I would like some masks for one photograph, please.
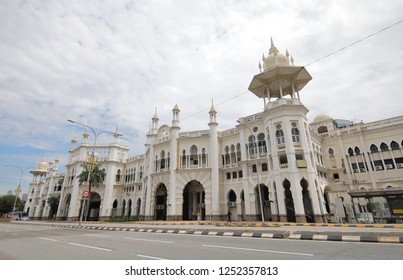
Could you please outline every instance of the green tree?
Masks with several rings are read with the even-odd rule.
[[[6,214],[12,212],[16,196],[14,195],[2,195],[4,196],[0,196],[0,214]],[[16,207],[15,211],[22,211],[23,209],[23,202],[18,198],[17,197]]]
[[[54,214],[58,213],[57,212],[58,207],[60,198],[60,196],[50,196],[47,201],[50,207],[49,218],[52,218]]]
[[[90,192],[90,196],[88,199],[87,205],[91,206],[90,200],[91,196],[91,190],[92,186],[94,186],[98,185],[103,182],[106,175],[105,171],[103,169],[99,169],[99,165],[94,165],[94,169],[90,172],[90,176],[88,190]],[[78,176],[80,185],[88,181],[88,170],[83,170]],[[86,217],[88,218],[90,214],[90,210],[88,206],[86,212],[87,212]]]

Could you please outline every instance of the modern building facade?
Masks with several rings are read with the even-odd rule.
[[[307,118],[308,109],[302,103],[302,89],[312,78],[304,67],[295,65],[291,55],[279,53],[272,40],[270,50],[259,65],[259,73],[253,77],[248,89],[264,102],[264,110],[253,115],[240,117],[233,128],[223,131],[218,130],[219,122],[213,103],[207,120],[209,125],[205,130],[191,131],[180,131],[180,108],[176,104],[172,110],[171,125],[160,125],[157,113],[152,118],[144,154],[128,158],[129,149],[120,144],[118,130],[114,134],[113,144],[90,143],[88,130],[84,134],[80,144],[73,138],[70,150],[57,215],[60,220],[79,220],[82,192],[89,187],[79,183],[78,176],[86,166],[89,156],[95,154],[97,164],[106,174],[104,181],[92,187],[90,196],[89,219],[103,219],[111,217],[136,217],[143,220],[194,220],[198,211],[203,220],[224,220],[229,209],[233,220],[253,220],[299,222],[378,222],[401,221],[403,185],[403,116],[366,124],[334,119],[325,115],[317,116],[310,125]],[[32,218],[45,217],[40,210],[34,210],[31,204],[29,213]],[[31,198],[33,202],[46,207],[40,195],[44,191],[34,191],[39,196]]]

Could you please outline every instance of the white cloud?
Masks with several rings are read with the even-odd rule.
[[[282,53],[287,47],[298,65],[305,65],[399,20],[403,6],[400,1],[294,1],[46,1],[1,1],[0,6],[0,123],[1,132],[0,145],[18,147],[26,146],[37,147],[42,153],[66,154],[71,136],[81,138],[82,129],[67,123],[66,119],[74,119],[100,129],[114,130],[117,125],[125,136],[122,140],[136,153],[141,153],[150,121],[156,106],[161,124],[171,124],[172,107],[177,103],[181,110],[182,130],[206,129],[212,98],[216,105],[221,130],[234,127],[237,118],[262,110],[263,102],[250,93],[245,93],[253,76],[258,72],[257,65],[263,54],[268,52],[271,35]],[[324,112],[334,117],[369,121],[400,115],[403,98],[399,91],[398,84],[402,75],[402,23],[366,40],[307,67],[314,78],[301,93],[302,101],[310,109],[309,118]]]

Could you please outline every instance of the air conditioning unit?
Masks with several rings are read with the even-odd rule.
[[[393,164],[385,164],[386,169],[393,169],[393,167],[394,169]]]
[[[231,208],[236,207],[236,202],[234,201],[230,201],[229,204],[230,209]]]
[[[375,168],[377,171],[382,170],[383,170],[383,167],[379,165],[376,165]]]
[[[358,173],[360,171],[357,169],[353,169],[354,174],[355,173]]]
[[[403,168],[403,163],[398,163],[396,164],[397,168]]]

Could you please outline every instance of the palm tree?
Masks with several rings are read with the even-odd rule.
[[[91,188],[93,186],[98,185],[103,182],[106,175],[105,171],[103,169],[99,169],[99,165],[95,165],[93,169],[90,173],[89,183],[88,190],[90,194],[88,198],[88,205],[87,209],[86,218],[88,218],[90,214],[90,208]],[[82,184],[88,180],[88,175],[89,171],[85,169],[78,175],[79,181],[79,183]]]

